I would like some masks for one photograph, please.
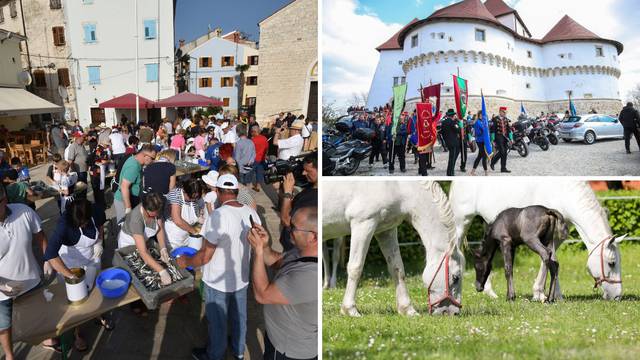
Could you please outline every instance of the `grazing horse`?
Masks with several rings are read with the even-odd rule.
[[[481,251],[476,254],[475,266],[476,272],[476,291],[483,291],[485,283],[492,269],[492,260],[499,245],[504,258],[505,275],[507,280],[507,300],[515,301],[515,290],[513,284],[513,266],[516,247],[521,244],[525,244],[539,255],[551,274],[550,279],[549,293],[547,301],[551,302],[555,301],[555,287],[557,279],[559,266],[556,256],[556,248],[567,238],[568,229],[563,217],[558,211],[541,206],[532,206],[524,208],[510,208],[501,212],[493,223],[487,227]]]
[[[360,316],[355,303],[357,285],[361,275],[371,239],[375,235],[387,263],[390,274],[396,286],[396,304],[398,313],[411,316],[418,315],[412,304],[405,284],[405,274],[397,237],[397,227],[404,221],[410,222],[419,235],[427,253],[426,266],[422,276],[427,292],[429,311],[435,314],[458,314],[461,306],[461,281],[464,268],[464,257],[458,246],[458,241],[455,236],[455,224],[448,199],[438,183],[431,181],[328,181],[323,184],[323,241],[350,235],[350,248],[347,268],[348,278],[345,293],[341,307],[341,313],[351,316]]]
[[[456,221],[458,239],[463,239],[474,217],[479,214],[487,223],[492,223],[500,212],[508,208],[539,205],[555,209],[563,215],[566,221],[574,224],[588,251],[587,267],[597,286],[601,286],[604,299],[620,299],[622,292],[619,243],[624,237],[614,237],[605,212],[587,182],[567,179],[537,179],[521,178],[516,180],[511,178],[478,178],[471,180],[453,180],[450,191],[450,202]],[[533,300],[545,301],[544,289],[547,271],[545,263],[541,261],[541,267],[533,286]],[[485,293],[496,297],[488,280],[485,286]],[[556,281],[556,299],[561,299],[560,281]]]

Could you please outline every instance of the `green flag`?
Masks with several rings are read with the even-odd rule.
[[[393,91],[394,103],[393,109],[392,130],[392,135],[395,136],[396,132],[397,125],[402,111],[404,107],[405,98],[407,89],[407,83],[393,87]]]
[[[454,92],[455,100],[458,116],[462,119],[465,117],[467,109],[467,95],[468,97],[467,88],[467,81],[454,75],[453,76]]]

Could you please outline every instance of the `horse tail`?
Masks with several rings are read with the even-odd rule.
[[[552,224],[553,228],[553,237],[554,245],[557,240],[563,240],[563,230],[565,225],[564,216],[558,211],[554,209],[547,209],[546,214],[553,218]]]

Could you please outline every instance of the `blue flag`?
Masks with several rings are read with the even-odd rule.
[[[491,157],[492,153],[492,145],[489,128],[487,111],[486,110],[485,99],[482,93],[482,117],[481,121],[482,127],[482,138],[487,157]]]
[[[570,98],[570,110],[571,116],[576,116],[577,114],[577,113],[576,109],[572,100]]]
[[[522,101],[521,103],[521,111],[520,109],[521,114],[525,114],[527,113],[524,107]]]

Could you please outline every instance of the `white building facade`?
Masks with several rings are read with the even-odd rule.
[[[214,36],[187,52],[190,58],[189,63],[189,91],[198,94],[218,98],[224,103],[223,110],[235,113],[238,108],[238,93],[240,85],[240,72],[236,71],[236,65],[249,65],[249,69],[244,72],[245,80],[241,105],[251,106],[256,104],[256,92],[258,81],[259,52],[254,43],[236,38],[234,42],[234,33]]]
[[[579,113],[594,110],[605,113],[619,112],[621,104],[618,80],[621,74],[619,56],[623,49],[623,45],[614,40],[602,39],[566,16],[541,40],[532,38],[518,13],[499,0],[489,0],[484,4],[478,0],[466,0],[437,11],[426,19],[412,22],[379,48],[380,58],[368,97],[367,106],[371,108],[391,102],[393,84],[407,82],[407,100],[410,110],[420,99],[419,88],[430,84],[443,83],[442,94],[446,107],[453,107],[452,73],[468,80],[469,108],[476,111],[480,109],[480,93],[484,94],[491,112],[497,113],[497,106],[507,106],[511,117],[517,116],[522,102],[529,113],[567,110],[569,95],[574,100]]]
[[[67,40],[71,48],[69,66],[74,78],[78,109],[78,119],[83,126],[104,121],[109,125],[117,122],[122,111],[130,120],[135,120],[135,110],[98,109],[100,103],[128,93],[135,93],[139,86],[139,95],[154,101],[174,95],[174,73],[173,0],[138,0],[137,12],[134,0],[64,0],[65,27]],[[161,115],[158,109],[150,111],[140,109],[140,121],[157,121]],[[136,52],[138,53],[138,65],[136,70]]]

